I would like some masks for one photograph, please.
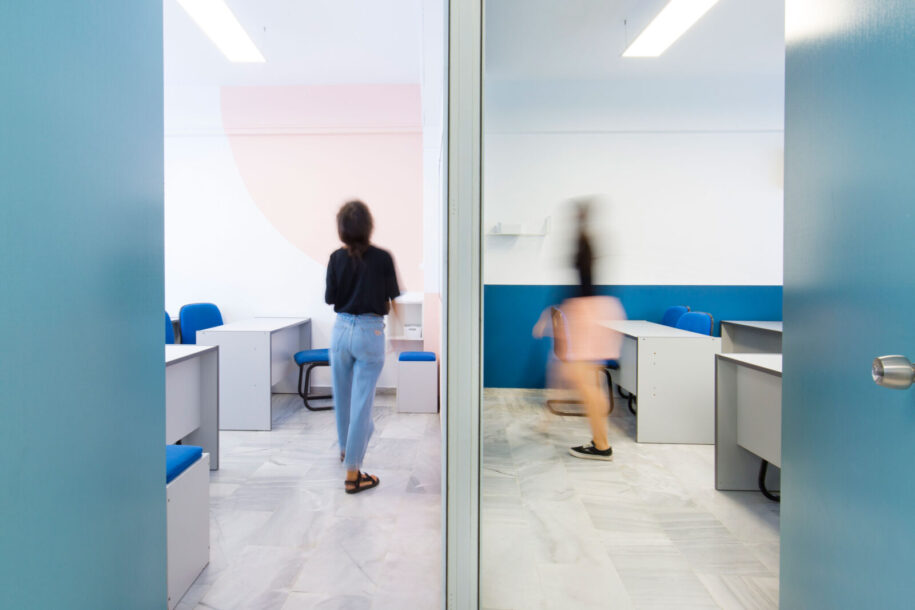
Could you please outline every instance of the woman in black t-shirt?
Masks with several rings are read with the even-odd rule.
[[[347,470],[345,489],[346,493],[356,493],[378,486],[378,477],[361,472],[363,458],[374,428],[372,410],[376,384],[384,364],[385,354],[384,316],[390,311],[394,298],[400,295],[393,259],[388,252],[369,244],[374,222],[368,207],[360,201],[350,201],[342,206],[337,215],[338,234],[344,246],[331,255],[327,271],[325,301],[333,306],[337,316],[331,339],[330,354],[334,402],[341,458]]]

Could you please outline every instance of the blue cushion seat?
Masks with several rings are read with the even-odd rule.
[[[615,359],[609,359],[602,362],[601,361],[601,365],[605,368],[614,369],[614,370],[619,369],[619,362]]]
[[[165,315],[165,340],[166,344],[175,344],[175,339],[174,328],[170,317],[166,310]]]
[[[179,325],[182,343],[187,344],[196,344],[196,332],[223,325],[223,320],[220,311],[216,305],[211,303],[196,303],[183,306],[179,312]]]
[[[399,356],[399,361],[406,362],[434,362],[436,359],[435,352],[429,352],[417,351],[409,352],[401,352]]]
[[[181,474],[201,457],[203,452],[201,447],[188,445],[166,445],[166,485]]]
[[[320,349],[304,350],[299,352],[294,355],[294,360],[299,367],[310,363],[329,362],[329,349]]]
[[[681,317],[690,311],[690,307],[681,305],[679,306],[670,306],[664,313],[660,324],[675,327]]]
[[[676,328],[705,335],[711,335],[714,327],[714,322],[712,317],[709,313],[703,312],[690,312],[683,315],[676,324]]]

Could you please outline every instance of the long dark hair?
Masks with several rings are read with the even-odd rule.
[[[337,226],[339,236],[349,254],[360,261],[370,244],[370,239],[373,229],[373,218],[366,204],[358,200],[353,200],[344,204],[337,213]]]

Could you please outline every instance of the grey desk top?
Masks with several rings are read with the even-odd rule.
[[[199,331],[198,332],[275,332],[293,326],[299,325],[310,321],[310,318],[304,317],[258,317],[250,319],[237,321],[211,328]]]
[[[644,320],[622,320],[620,321],[609,321],[600,323],[604,326],[632,338],[649,337],[684,338],[710,337],[701,334],[672,327]]]
[[[188,359],[205,352],[218,349],[217,346],[194,345],[174,344],[165,344],[165,360],[166,366],[174,364],[183,360]]]

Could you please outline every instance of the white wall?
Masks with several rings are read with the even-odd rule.
[[[314,347],[328,347],[334,316],[332,308],[324,303],[325,259],[309,256],[283,236],[255,201],[245,182],[223,122],[219,83],[208,73],[198,75],[176,64],[182,55],[175,49],[170,50],[172,71],[166,61],[165,216],[166,309],[174,319],[185,303],[204,301],[218,303],[226,321],[265,315],[312,317]],[[423,285],[408,288],[434,294],[440,293],[442,180],[441,169],[444,60],[443,8],[440,1],[401,2],[396,22],[384,27],[391,34],[400,32],[417,41],[411,56],[399,48],[382,71],[359,66],[338,53],[331,54],[316,74],[276,74],[283,86],[303,82],[314,85],[326,82],[327,62],[340,62],[342,74],[353,83],[404,83],[404,72],[413,75],[407,80],[420,86],[422,94],[422,231]],[[393,367],[387,366],[378,385],[391,388],[395,382]],[[171,20],[166,21],[166,40],[170,22],[174,31],[184,26],[172,9]],[[314,382],[318,385],[329,385],[328,371],[319,369]],[[234,72],[228,80],[233,85],[245,85],[247,81]],[[273,82],[254,78],[255,85],[269,85]],[[407,20],[404,16],[404,6],[412,7]],[[350,54],[357,58],[361,52],[357,48]],[[309,48],[309,53],[320,53],[320,49]],[[396,80],[385,82],[385,73]],[[350,30],[345,36],[359,38]],[[197,35],[191,28],[185,35]],[[437,338],[429,343],[438,346]]]
[[[563,27],[527,23],[527,36],[505,15],[497,13],[487,26],[487,49],[494,49],[488,62],[484,114],[484,229],[489,232],[497,222],[528,223],[528,230],[551,216],[553,229],[546,237],[486,237],[485,282],[489,284],[569,284],[576,280],[570,266],[572,227],[569,199],[596,194],[601,204],[594,225],[598,262],[595,281],[601,284],[781,285],[782,253],[784,47],[781,9],[757,7],[744,13],[727,6],[697,25],[698,31],[658,59],[623,60],[606,27],[613,14],[603,22],[578,15],[563,15]],[[580,42],[586,35],[605,36],[612,49]],[[744,28],[753,40],[742,46],[734,42]],[[579,2],[605,13],[610,5]],[[530,47],[537,62],[518,51]]]

